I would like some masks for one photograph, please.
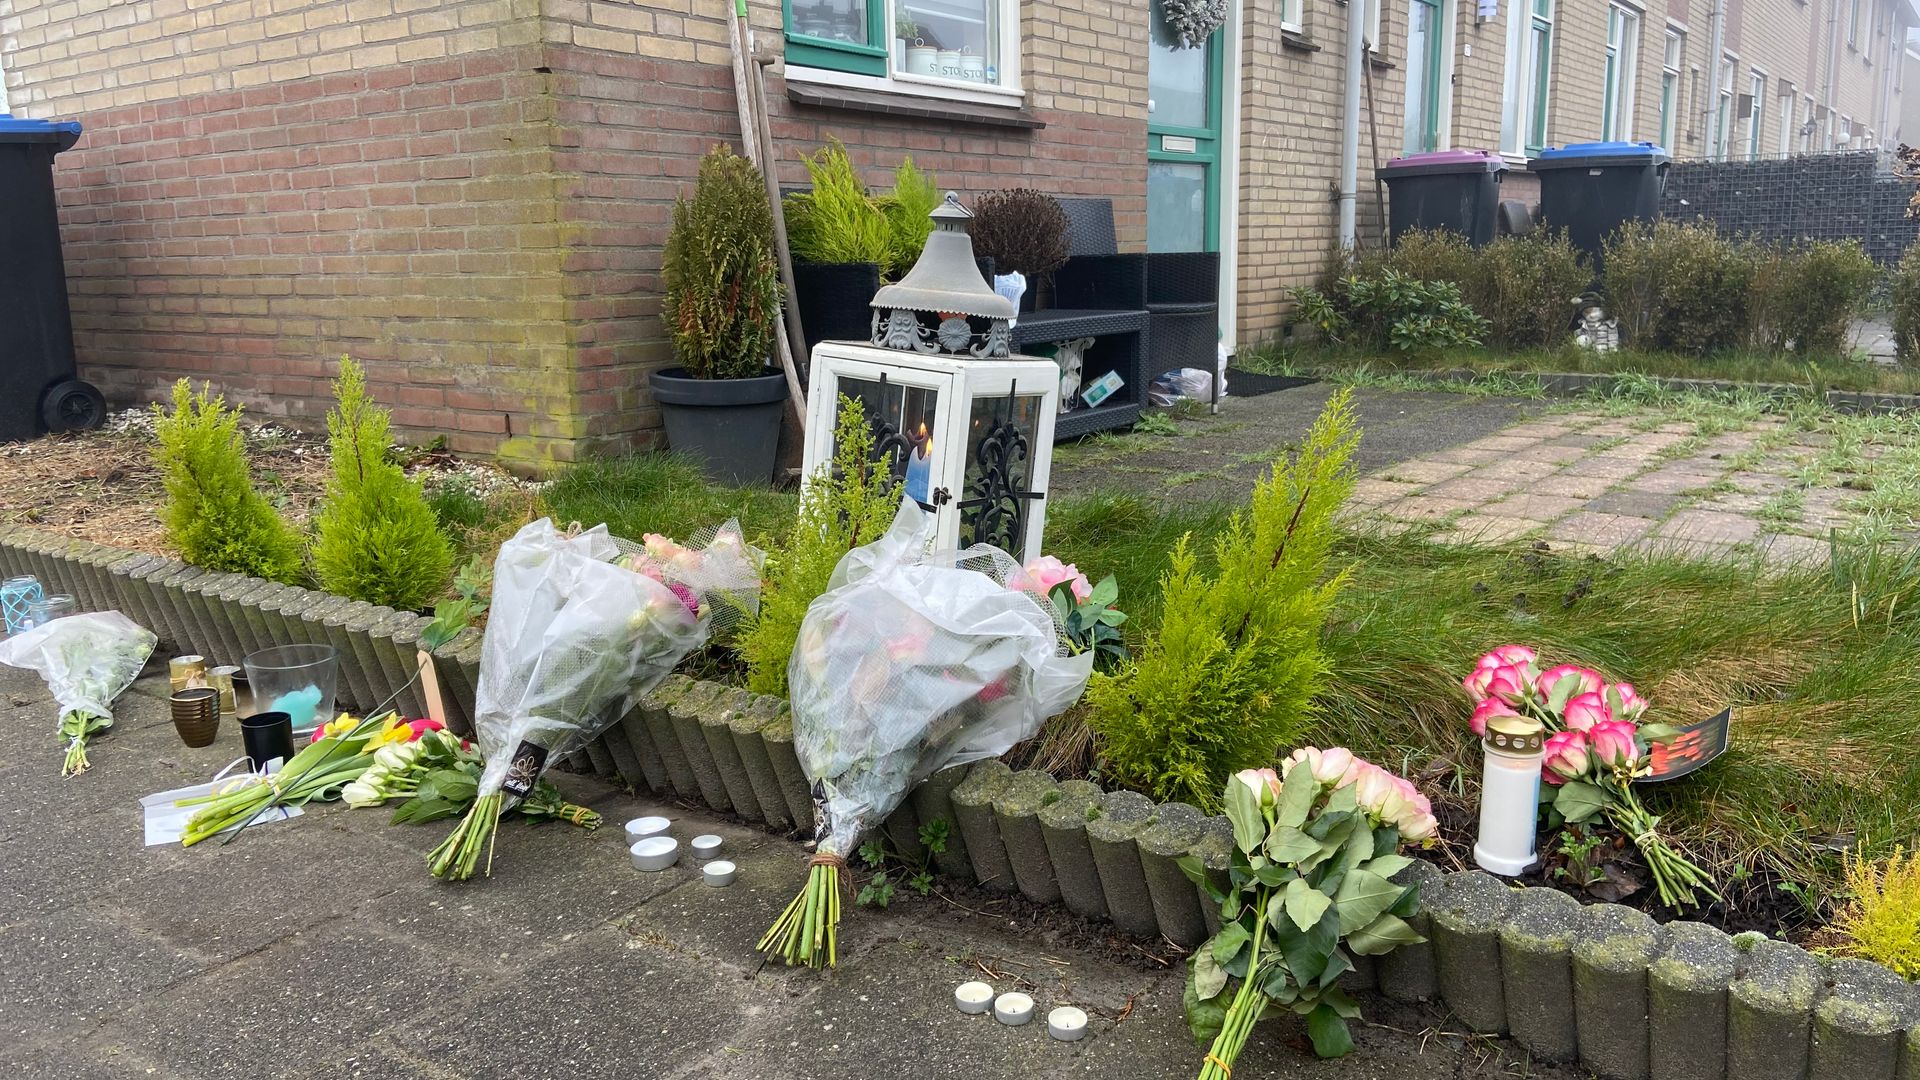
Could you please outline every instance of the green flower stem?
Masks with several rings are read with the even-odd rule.
[[[499,819],[504,809],[504,795],[497,791],[479,797],[450,834],[429,856],[430,870],[435,877],[458,881],[468,880],[479,867],[481,852],[486,851],[486,872],[490,873],[491,857]]]
[[[1679,909],[1698,906],[1696,892],[1703,892],[1715,899],[1721,899],[1705,872],[1674,850],[1656,830],[1658,819],[1644,808],[1632,790],[1630,782],[1622,781],[1612,784],[1618,798],[1609,804],[1608,813],[1614,824],[1631,838],[1648,863],[1661,902],[1671,908]]]
[[[756,946],[757,951],[779,956],[790,966],[805,964],[816,968],[837,965],[837,930],[841,907],[841,866],[822,862],[811,866],[806,884]]]
[[[1258,987],[1259,949],[1266,932],[1266,913],[1271,894],[1265,887],[1258,890],[1255,908],[1255,931],[1252,937],[1246,974],[1226,1014],[1221,1032],[1217,1035],[1199,1072],[1199,1080],[1231,1080],[1231,1066],[1249,1038],[1254,1024],[1263,1010],[1264,994]]]

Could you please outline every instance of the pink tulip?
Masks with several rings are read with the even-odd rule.
[[[1083,603],[1091,596],[1092,587],[1085,575],[1078,571],[1075,565],[1062,563],[1057,557],[1044,555],[1031,560],[1016,579],[1016,583],[1019,587],[1031,589],[1043,596],[1050,595],[1055,586],[1063,582],[1070,583],[1071,592],[1076,601]]]
[[[1576,675],[1580,677],[1575,694],[1600,692],[1604,685],[1604,680],[1598,672],[1569,664],[1561,664],[1548,669],[1540,674],[1535,684],[1535,690],[1543,698],[1549,697],[1557,683],[1567,675]]]
[[[439,731],[444,729],[444,725],[438,721],[428,718],[411,720],[408,725],[411,730],[410,741],[417,741],[427,733],[433,731]]]
[[[1638,760],[1639,752],[1636,739],[1637,727],[1629,721],[1609,719],[1595,724],[1587,733],[1592,745],[1593,758],[1600,768],[1630,772]]]
[[[1649,706],[1649,701],[1638,695],[1632,683],[1615,683],[1612,688],[1620,700],[1620,719],[1636,721],[1643,715]]]
[[[1603,695],[1596,692],[1585,692],[1568,699],[1564,712],[1564,717],[1567,727],[1574,730],[1587,731],[1597,724],[1615,719]]]
[[[1544,748],[1543,779],[1550,784],[1558,785],[1569,779],[1581,779],[1587,775],[1591,766],[1591,758],[1588,733],[1575,729],[1556,733],[1547,739]]]
[[[1517,712],[1498,698],[1489,697],[1479,702],[1475,707],[1468,722],[1476,737],[1485,738],[1488,720],[1496,716],[1518,716]]]
[[[1475,667],[1485,668],[1507,666],[1524,667],[1536,663],[1537,655],[1533,649],[1519,645],[1504,645],[1491,650],[1480,658]]]

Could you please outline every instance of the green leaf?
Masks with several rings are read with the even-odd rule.
[[[1117,627],[1125,623],[1128,618],[1126,613],[1110,608],[1100,612],[1098,621],[1102,626]]]
[[[1190,1029],[1197,1043],[1203,1047],[1208,1045],[1217,1037],[1224,1026],[1227,1004],[1219,994],[1209,998],[1201,998],[1197,993],[1194,980],[1189,977],[1183,995],[1183,1005]]]
[[[1251,933],[1246,926],[1237,921],[1223,926],[1213,939],[1209,949],[1218,963],[1224,966],[1232,964],[1237,956],[1246,948],[1251,938]]]
[[[1356,824],[1347,841],[1340,851],[1339,866],[1342,871],[1349,871],[1358,868],[1373,857],[1375,848],[1372,830],[1363,822],[1356,820]]]
[[[1563,710],[1570,699],[1578,690],[1581,683],[1581,677],[1575,673],[1570,673],[1557,680],[1550,691],[1547,704],[1551,711],[1558,713]]]
[[[1320,851],[1320,842],[1294,827],[1281,827],[1269,839],[1266,853],[1269,858],[1278,863],[1293,864]]]
[[[1218,996],[1226,987],[1229,975],[1215,958],[1211,949],[1201,949],[1195,953],[1189,965],[1189,991],[1200,1001],[1210,1000]]]
[[[1642,740],[1649,743],[1662,742],[1669,740],[1679,735],[1682,729],[1674,725],[1662,723],[1638,724],[1637,733]]]
[[[1354,966],[1345,953],[1337,948],[1330,958],[1327,966],[1323,971],[1318,983],[1318,989],[1325,990],[1332,987],[1341,974],[1354,970]]]
[[[1277,823],[1283,827],[1299,827],[1306,821],[1318,789],[1318,782],[1313,778],[1310,765],[1305,759],[1295,764],[1285,779],[1277,813]]]
[[[1361,1015],[1360,1007],[1343,988],[1330,986],[1320,999],[1344,1019],[1358,1019]]]
[[[1292,868],[1270,861],[1263,861],[1263,864],[1253,869],[1252,875],[1255,881],[1270,888],[1283,888],[1289,881],[1298,879],[1298,875]]]
[[[1584,822],[1604,810],[1609,803],[1608,795],[1597,785],[1579,781],[1570,781],[1561,786],[1552,806],[1569,822],[1576,823]]]
[[[1285,913],[1299,930],[1303,932],[1311,929],[1325,913],[1332,900],[1311,886],[1303,879],[1296,877],[1286,885],[1284,893]]]
[[[1390,914],[1404,918],[1410,917],[1417,913],[1419,906],[1420,892],[1418,884],[1406,886],[1402,894],[1388,910]]]
[[[1345,942],[1346,948],[1359,955],[1383,955],[1402,945],[1417,944],[1426,940],[1402,919],[1395,915],[1384,914],[1369,925],[1347,936]]]
[[[1260,797],[1245,784],[1230,778],[1226,786],[1225,812],[1233,827],[1236,846],[1241,852],[1252,855],[1267,838],[1268,831],[1266,821],[1260,807]]]
[[[1111,605],[1119,598],[1119,587],[1115,576],[1110,574],[1092,588],[1089,597],[1088,603],[1104,606]]]
[[[1205,865],[1197,856],[1189,855],[1183,855],[1173,860],[1186,877],[1198,886],[1207,887],[1209,882]]]
[[[1354,1045],[1347,1022],[1331,1007],[1322,1003],[1307,1015],[1307,1030],[1316,1055],[1323,1059],[1339,1058],[1353,1051]]]
[[[1370,924],[1398,900],[1404,889],[1367,870],[1360,869],[1347,872],[1334,899],[1339,915],[1340,929],[1343,934],[1352,932]]]
[[[1349,784],[1335,790],[1329,797],[1325,810],[1329,813],[1351,812],[1357,809],[1357,793],[1354,784]]]
[[[1377,856],[1365,864],[1365,869],[1384,878],[1390,878],[1413,863],[1413,858],[1396,853]]]
[[[1294,927],[1289,919],[1275,927],[1274,937],[1278,942],[1287,966],[1297,983],[1304,986],[1313,984],[1318,978],[1337,946],[1339,938],[1339,919],[1331,907],[1310,930],[1303,932]]]

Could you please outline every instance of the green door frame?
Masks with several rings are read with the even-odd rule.
[[[1207,110],[1210,127],[1197,127],[1156,123],[1149,115],[1148,134],[1148,161],[1204,165],[1206,173],[1205,251],[1218,251],[1222,180],[1220,176],[1223,97],[1223,51],[1220,31],[1216,31],[1203,46],[1207,49]],[[1194,139],[1196,148],[1193,152],[1166,151],[1161,148],[1165,137]]]

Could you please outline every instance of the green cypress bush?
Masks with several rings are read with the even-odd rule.
[[[173,386],[171,411],[154,404],[157,440],[153,455],[168,498],[162,514],[169,540],[187,563],[212,570],[245,574],[290,584],[302,577],[300,539],[253,484],[239,424],[243,411],[240,406],[226,407],[223,396],[210,396],[209,385],[196,394],[184,377]]]
[[[1227,777],[1241,768],[1271,766],[1279,749],[1296,738],[1313,719],[1315,695],[1330,666],[1321,643],[1322,624],[1347,574],[1327,575],[1336,514],[1355,484],[1351,458],[1359,438],[1349,390],[1342,390],[1326,406],[1291,463],[1282,458],[1256,487],[1249,507],[1235,513],[1215,542],[1215,570],[1203,572],[1187,536],[1177,543],[1161,583],[1164,606],[1160,634],[1146,643],[1133,664],[1114,674],[1096,673],[1089,687],[1090,723],[1100,738],[1103,763],[1111,775],[1160,799],[1177,799],[1212,810]]]
[[[836,425],[833,458],[811,476],[802,500],[798,521],[786,545],[767,559],[759,613],[740,638],[739,651],[748,668],[748,688],[757,693],[786,697],[788,663],[810,603],[824,592],[841,556],[884,535],[900,506],[900,489],[890,472],[872,459],[873,439],[861,401],[843,397]]]
[[[702,159],[693,199],[678,198],[673,211],[673,224],[662,255],[663,320],[670,334],[675,356],[690,377],[701,379],[749,378],[763,374],[774,347],[775,327],[781,317],[782,288],[775,253],[771,208],[760,171],[749,161],[733,154],[726,146],[717,146]]]
[[[418,485],[387,457],[390,448],[389,413],[372,401],[360,365],[343,356],[335,389],[338,406],[327,415],[332,472],[317,516],[313,554],[316,580],[323,589],[346,597],[405,610],[421,610],[444,591],[455,553]]]
[[[1903,365],[1912,366],[1920,365],[1920,244],[1909,247],[1891,275],[1891,321],[1898,357]]]

